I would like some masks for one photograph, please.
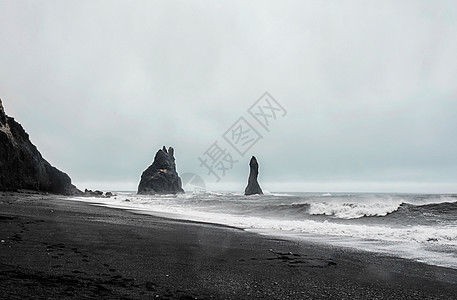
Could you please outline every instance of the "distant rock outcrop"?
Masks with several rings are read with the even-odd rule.
[[[138,194],[171,194],[184,193],[182,186],[182,182],[176,170],[176,167],[174,155],[174,150],[171,146],[168,150],[164,147],[156,153],[153,163],[142,174],[138,189]]]
[[[98,190],[93,191],[89,189],[85,189],[84,193],[80,196],[90,197],[105,198],[109,198],[118,195],[111,193],[113,192],[109,192],[103,193],[102,191]]]
[[[42,156],[35,146],[31,142],[28,135],[20,124],[16,122],[13,118],[6,115],[0,99],[0,190],[7,191],[13,191],[22,189],[68,195],[78,194],[82,193],[71,183],[70,177],[49,164]]]
[[[262,189],[261,188],[257,180],[258,174],[258,163],[255,157],[253,155],[250,161],[250,172],[248,180],[248,184],[245,190],[245,195],[249,195],[258,194],[263,195]]]

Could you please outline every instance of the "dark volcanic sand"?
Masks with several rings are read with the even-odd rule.
[[[407,260],[366,253],[354,252],[338,248],[273,239],[236,229],[213,225],[172,220],[65,200],[56,196],[47,196],[3,193],[0,199],[0,299],[50,298],[55,299],[78,298],[95,298],[118,299],[126,298],[163,299],[398,299],[455,299],[457,295],[457,270],[435,267]]]

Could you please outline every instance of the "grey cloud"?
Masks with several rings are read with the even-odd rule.
[[[289,111],[251,150],[259,160],[262,180],[273,185],[307,187],[298,183],[316,182],[316,188],[327,182],[335,182],[335,189],[342,187],[337,182],[362,182],[384,182],[399,182],[455,184],[457,169],[455,133],[457,108],[455,79],[457,75],[457,5],[451,1],[430,2],[414,1],[367,3],[363,1],[229,1],[42,1],[1,1],[0,6],[0,35],[4,41],[0,50],[0,95],[8,112],[23,124],[44,156],[78,182],[136,182],[144,168],[150,163],[156,150],[163,145],[175,146],[179,172],[194,172],[207,175],[196,159],[233,124],[266,89]],[[247,176],[248,157],[239,157],[239,163],[216,185],[209,175],[204,178],[220,189],[243,186]]]

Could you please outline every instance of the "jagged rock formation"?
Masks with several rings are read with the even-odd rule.
[[[164,147],[156,153],[153,164],[146,169],[142,174],[138,189],[138,194],[171,194],[184,193],[182,186],[182,182],[176,170],[176,167],[174,155],[174,150],[171,146],[168,150]]]
[[[263,192],[257,180],[258,174],[258,163],[255,157],[253,155],[250,161],[250,172],[248,180],[248,184],[245,190],[245,195],[249,195],[258,194],[263,195]]]
[[[49,164],[42,156],[35,146],[31,142],[28,135],[20,124],[16,122],[13,118],[6,115],[0,99],[0,190],[7,191],[13,191],[22,189],[53,193],[58,194],[70,195],[82,193],[71,183],[70,177]]]

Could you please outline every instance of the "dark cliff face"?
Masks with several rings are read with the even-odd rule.
[[[258,174],[258,163],[255,157],[253,155],[250,161],[250,172],[248,180],[248,184],[245,190],[245,195],[249,195],[258,194],[263,195],[263,192],[257,180]]]
[[[72,183],[69,176],[49,164],[41,155],[37,148],[31,142],[28,135],[20,124],[15,121],[14,118],[8,117],[5,113],[1,100],[0,101],[0,190],[12,190],[25,189],[60,194],[70,195],[81,193]]]
[[[167,152],[165,146],[156,153],[153,164],[146,169],[142,174],[138,189],[138,194],[171,194],[184,193],[181,180],[176,170],[176,167],[174,155],[174,149],[170,146]]]

